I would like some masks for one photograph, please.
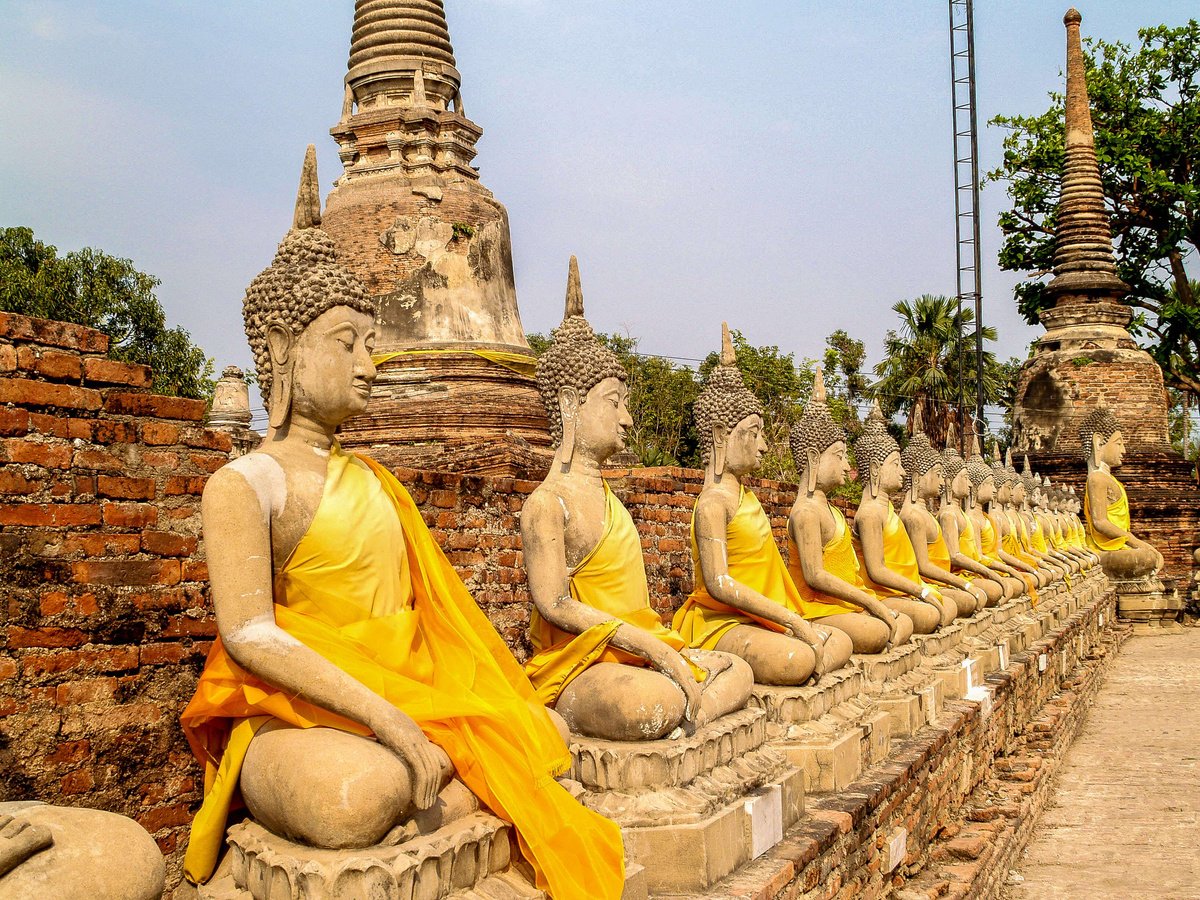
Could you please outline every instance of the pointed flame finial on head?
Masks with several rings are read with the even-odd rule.
[[[993,438],[992,443],[992,457],[998,462],[1002,462],[1003,458],[1001,454],[998,439]]]
[[[880,421],[884,421],[884,419],[878,397],[873,400],[872,407],[868,416],[868,421],[876,420]]]
[[[960,448],[959,446],[960,442],[959,437],[957,419],[951,419],[948,426],[945,444],[945,449],[952,449],[957,452]]]
[[[811,398],[813,402],[823,404],[827,402],[827,395],[825,382],[823,365],[819,364],[815,367],[813,391]]]
[[[564,319],[574,316],[584,316],[584,303],[577,257],[573,254],[570,258],[565,306]]]
[[[1022,474],[1025,476],[1032,476],[1032,472],[1030,460],[1028,454],[1025,454]]]
[[[306,229],[320,226],[321,222],[320,194],[317,173],[317,163],[315,145],[309,144],[306,150],[295,207],[293,223],[293,229]]]
[[[971,437],[969,449],[969,456],[973,458],[982,458],[982,452],[980,444],[980,438],[978,429],[973,425],[971,432]]]
[[[923,417],[921,404],[917,403],[914,408],[911,431],[912,436],[923,433],[924,429],[923,424]]]
[[[736,354],[733,345],[728,324],[724,321],[722,324],[722,340],[720,356],[720,365],[730,367],[736,365]]]
[[[1005,466],[1007,468],[1013,468],[1012,454],[1012,450],[1011,446],[1006,448],[1004,460]]]

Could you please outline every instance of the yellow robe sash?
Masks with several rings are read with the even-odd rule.
[[[975,537],[975,529],[970,517],[961,511],[956,511],[959,527],[958,549],[960,553],[972,560],[982,564],[986,564],[978,542]],[[976,576],[976,573],[961,569],[955,567],[954,572],[964,578],[968,575]]]
[[[545,620],[534,607],[531,614],[530,635],[534,653],[524,666],[541,702],[550,707],[569,683],[593,664],[611,662],[644,667],[650,665],[646,661],[610,644],[615,631],[624,622],[653,635],[678,651],[689,646],[675,630],[666,627],[651,606],[639,535],[628,512],[604,482],[606,507],[603,531],[597,544],[569,574],[569,592],[575,600],[613,616],[611,620],[593,626],[576,635],[561,630]],[[697,682],[705,681],[705,669],[688,661]]]
[[[1086,486],[1083,507],[1087,525],[1086,530],[1087,546],[1092,549],[1108,552],[1119,550],[1125,547],[1128,539],[1124,534],[1113,538],[1106,537],[1096,530],[1091,518],[1089,497]],[[1107,506],[1107,513],[1109,521],[1126,531],[1130,530],[1131,520],[1127,494],[1124,487],[1119,480],[1112,478],[1119,491],[1119,496]]]
[[[738,510],[727,526],[726,538],[728,571],[731,578],[793,612],[802,616],[801,598],[775,542],[769,519],[755,494],[742,488]],[[738,624],[756,625],[778,632],[786,631],[782,626],[728,606],[713,598],[707,590],[701,569],[693,515],[691,538],[691,552],[695,577],[695,588],[674,616],[673,626],[693,648],[714,649],[720,638]]]
[[[883,543],[884,565],[891,571],[923,587],[927,587],[936,592],[938,588],[923,581],[918,568],[915,551],[908,533],[890,501],[888,505],[888,514],[883,527]],[[855,540],[855,549],[861,563],[864,580],[868,587],[882,598],[893,597],[909,597],[903,592],[880,585],[871,579],[863,557],[860,543]]]
[[[538,886],[558,898],[619,897],[623,888],[623,848],[618,826],[578,804],[553,778],[570,765],[569,752],[510,651],[478,607],[432,537],[410,496],[392,474],[369,459],[348,456],[335,445],[330,455],[323,495],[312,524],[275,578],[275,620],[281,628],[409,715],[452,760],[458,777],[498,816],[514,824],[521,847],[535,869]],[[194,822],[184,870],[194,883],[210,879],[222,843],[226,816],[236,798],[238,774],[254,731],[271,716],[298,727],[325,726],[369,737],[366,726],[327,711],[259,679],[232,661],[219,639],[214,642],[195,693],[181,717],[185,735],[205,771],[205,800]]]
[[[998,555],[1000,542],[997,535],[997,530],[989,514],[984,513],[984,525],[981,531],[981,546],[983,561],[987,564],[997,564],[1002,562]],[[1037,604],[1036,578],[1032,574],[1017,570],[1015,574],[1023,581],[1034,605]],[[1006,552],[1010,552],[1006,546]]]
[[[835,520],[835,534],[823,549],[823,565],[826,571],[860,590],[871,593],[862,576],[852,537],[844,516],[838,508],[830,504],[829,508]],[[804,579],[797,548],[789,535],[788,571],[800,597],[801,614],[807,619],[816,619],[828,616],[850,613],[863,613],[863,608],[811,588]]]

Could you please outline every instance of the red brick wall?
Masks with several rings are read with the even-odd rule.
[[[191,693],[213,630],[200,537],[199,496],[207,476],[227,459],[229,439],[202,427],[205,402],[149,394],[150,370],[107,359],[108,337],[88,328],[0,313],[0,609],[0,799],[34,799],[113,810],[133,817],[153,833],[167,854],[176,849],[198,796],[197,773],[179,728],[177,715]]]

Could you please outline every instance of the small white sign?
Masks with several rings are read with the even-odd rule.
[[[1048,664],[1048,655],[1042,652],[1038,657],[1038,669],[1039,673],[1046,671]]]
[[[902,863],[907,853],[906,845],[907,841],[907,831],[905,827],[900,827],[888,837],[888,852],[884,872],[892,872]]]
[[[1002,642],[997,645],[999,651],[1000,667],[1002,670],[1007,669],[1009,660],[1008,647],[1007,643]]]
[[[750,819],[751,833],[751,857],[756,859],[781,841],[783,836],[782,807],[782,790],[780,785],[769,785],[760,794],[745,801],[744,807]]]

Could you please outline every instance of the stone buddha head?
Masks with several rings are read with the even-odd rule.
[[[958,449],[959,444],[957,427],[955,423],[951,422],[947,435],[946,444],[942,452],[943,494],[948,499],[961,500],[967,497],[971,487],[971,483],[967,470],[966,464]]]
[[[374,324],[376,309],[361,282],[337,261],[332,239],[319,227],[321,220],[314,146],[308,145],[292,228],[284,237],[270,266],[253,279],[245,294],[243,309],[246,334],[254,357],[259,384],[273,430],[281,429],[297,414],[334,428],[366,408],[376,373],[370,357],[375,337]]]
[[[1123,436],[1118,422],[1110,410],[1102,404],[1091,411],[1080,426],[1079,430],[1083,457],[1091,469],[1099,468],[1102,464],[1112,468],[1119,467],[1123,459],[1125,448]]]
[[[539,358],[536,371],[537,384],[550,422],[551,434],[558,451],[558,460],[564,471],[568,470],[577,452],[599,464],[625,447],[626,430],[633,425],[627,406],[628,401],[627,374],[616,355],[599,341],[585,316],[577,258],[572,256],[570,260],[564,319],[552,333],[552,341]]]
[[[943,459],[941,453],[934,449],[928,437],[923,430],[919,409],[914,419],[911,438],[901,454],[901,463],[904,474],[904,489],[909,499],[914,502],[937,496],[941,492],[944,482]]]
[[[983,458],[980,448],[978,435],[973,429],[970,454],[966,463],[966,470],[975,495],[976,501],[981,504],[989,503],[994,499],[996,487],[994,471]]]
[[[723,323],[720,362],[712,371],[694,406],[694,418],[700,438],[700,452],[706,468],[710,466],[717,482],[726,470],[739,477],[757,468],[767,447],[764,435],[763,407],[756,396],[746,388],[742,374],[736,366],[736,358],[727,324]]]
[[[876,399],[866,421],[863,430],[854,445],[860,477],[872,496],[896,494],[903,486],[904,476],[899,445],[888,431],[886,421]]]
[[[826,492],[846,484],[851,472],[848,456],[847,438],[844,430],[831,416],[828,406],[822,366],[817,365],[812,396],[803,411],[801,419],[793,428],[789,436],[790,447],[795,463],[802,474],[802,481],[808,496],[812,496],[817,489]]]

